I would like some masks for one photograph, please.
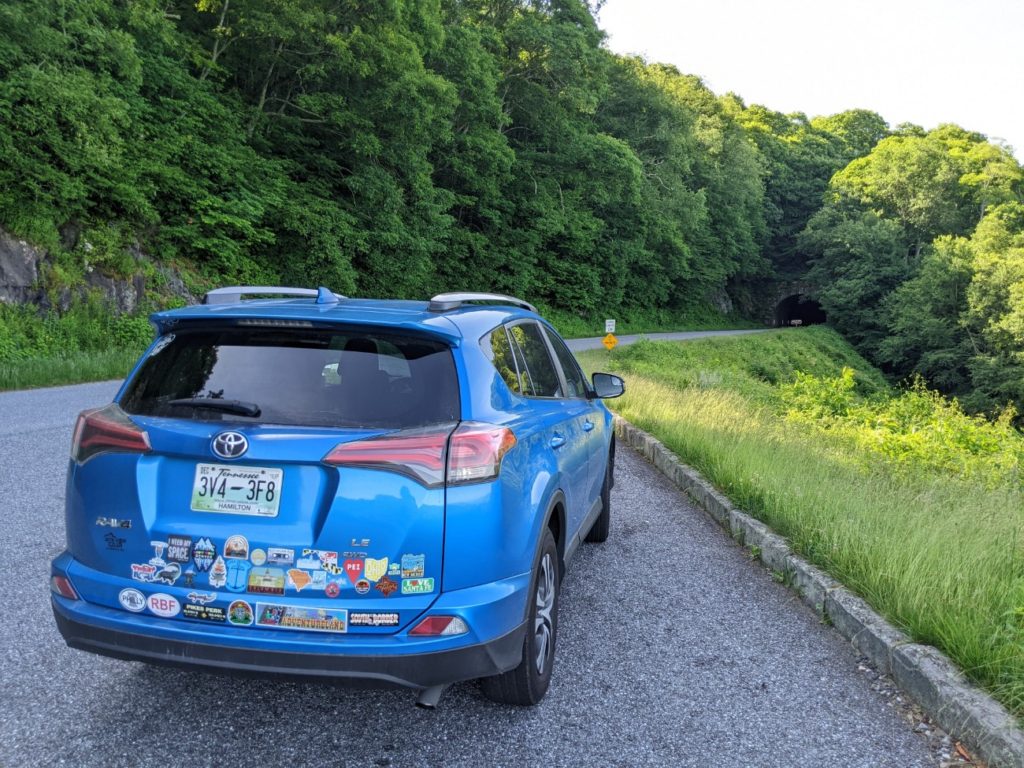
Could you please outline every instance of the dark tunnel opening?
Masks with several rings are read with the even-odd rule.
[[[817,301],[808,298],[799,293],[785,298],[775,308],[775,323],[776,327],[813,325],[825,323],[827,319],[826,314]]]

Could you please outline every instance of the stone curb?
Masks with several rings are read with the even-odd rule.
[[[869,605],[832,578],[791,551],[786,541],[763,523],[736,508],[699,473],[684,463],[657,439],[615,415],[615,431],[618,439],[638,451],[744,546],[750,548],[766,567],[779,574],[817,614],[830,623],[883,673],[889,675],[940,727],[967,745],[992,768],[1021,768],[1024,764],[1024,731],[1001,704],[972,684],[946,656],[933,647],[913,643],[910,638],[871,609]]]

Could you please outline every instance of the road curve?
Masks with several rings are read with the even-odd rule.
[[[617,336],[618,345],[629,345],[643,338],[655,341],[673,341],[688,340],[720,336],[733,336],[760,333],[779,329],[767,328],[761,329],[727,330],[699,331],[666,332],[643,334],[633,334]],[[599,349],[603,347],[603,337],[592,337],[567,340],[567,344],[571,350],[575,352],[593,349]]]
[[[486,701],[474,682],[450,688],[434,713],[414,708],[412,694],[402,691],[357,691],[330,686],[220,677],[107,659],[66,648],[52,623],[47,587],[49,559],[64,548],[62,500],[65,465],[73,418],[79,409],[109,401],[116,387],[108,383],[0,394],[0,485],[4,490],[4,523],[0,546],[0,674],[4,693],[0,716],[0,766],[313,766],[691,766],[704,768],[938,766],[936,757],[858,668],[854,650],[773,579],[649,465],[628,449],[619,452],[612,535],[605,545],[585,545],[564,580],[555,675],[548,698],[537,709],[505,708]]]

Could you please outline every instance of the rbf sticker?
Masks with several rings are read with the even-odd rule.
[[[177,615],[180,611],[180,603],[172,596],[162,593],[159,593],[148,596],[147,603],[149,610],[158,616],[169,618]]]

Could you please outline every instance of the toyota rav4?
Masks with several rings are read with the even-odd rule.
[[[510,704],[535,705],[548,690],[555,650],[560,578],[580,543],[608,537],[615,451],[611,415],[600,399],[623,393],[622,380],[599,372],[588,382],[566,344],[528,303],[493,294],[442,294],[427,302],[348,299],[323,289],[237,287],[211,290],[202,305],[153,314],[157,337],[108,406],[82,412],[75,427],[66,488],[67,549],[52,562],[52,606],[59,629],[69,646],[114,657],[218,671],[297,675],[412,688],[432,707],[446,684],[478,677],[487,696]]]

